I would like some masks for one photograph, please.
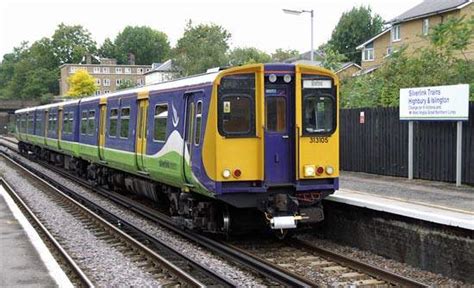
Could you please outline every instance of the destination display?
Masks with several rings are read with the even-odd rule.
[[[469,116],[469,84],[460,84],[458,85],[423,87],[400,89],[400,120],[468,120]]]

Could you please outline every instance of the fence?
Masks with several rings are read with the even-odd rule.
[[[399,121],[399,108],[364,108],[362,109],[345,109],[340,112],[341,167],[342,170],[393,176],[408,177],[408,121]],[[415,178],[439,181],[456,182],[456,121],[414,121],[414,161],[413,174]],[[463,123],[462,183],[474,185],[474,102],[471,102],[469,108],[470,120]],[[360,114],[363,110],[365,117],[365,124],[360,123]]]

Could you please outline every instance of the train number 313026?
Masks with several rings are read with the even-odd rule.
[[[310,137],[310,143],[328,143],[328,137]]]

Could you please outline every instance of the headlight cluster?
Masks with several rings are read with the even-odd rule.
[[[327,175],[331,175],[334,173],[334,169],[333,167],[329,165],[324,168],[323,166],[313,165],[304,165],[304,177],[313,177],[322,175],[325,171]]]

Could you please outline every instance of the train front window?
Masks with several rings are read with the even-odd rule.
[[[239,75],[233,75],[222,78],[219,88],[218,99],[218,128],[221,135],[228,137],[251,137],[255,136],[255,74],[241,74]]]
[[[334,120],[335,105],[334,98],[330,95],[310,95],[304,97],[303,108],[303,131],[306,133],[329,133],[333,131],[335,125]]]

